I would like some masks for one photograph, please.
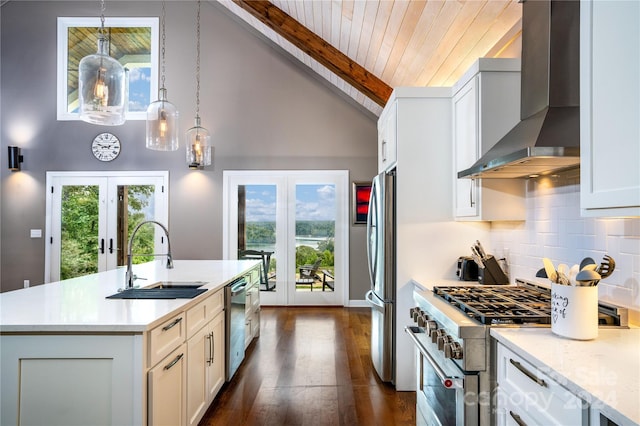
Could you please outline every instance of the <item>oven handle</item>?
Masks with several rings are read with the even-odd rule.
[[[410,326],[406,326],[405,331],[413,341],[416,346],[420,352],[428,361],[434,370],[439,379],[444,387],[448,389],[454,388],[458,388],[462,389],[464,386],[464,381],[462,378],[454,377],[449,377],[440,367],[427,351],[422,344],[417,338],[412,330]]]

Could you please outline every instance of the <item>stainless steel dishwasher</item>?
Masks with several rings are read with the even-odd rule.
[[[233,281],[225,287],[225,323],[226,331],[225,335],[226,343],[226,382],[230,381],[244,359],[245,339],[245,321],[246,287],[247,283],[244,277]]]

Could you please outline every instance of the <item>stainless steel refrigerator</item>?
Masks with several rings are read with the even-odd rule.
[[[394,356],[395,350],[395,269],[395,169],[378,175],[373,179],[367,220],[367,251],[371,288],[366,295],[366,299],[371,307],[371,355],[373,364],[380,379],[385,382],[394,382],[395,374]]]

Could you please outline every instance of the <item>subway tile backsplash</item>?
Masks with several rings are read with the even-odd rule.
[[[640,218],[591,218],[581,217],[579,204],[580,196],[579,169],[559,173],[557,176],[527,180],[527,217],[525,222],[493,222],[491,226],[491,246],[494,253],[499,257],[505,256],[508,261],[511,280],[517,278],[532,278],[542,266],[542,257],[549,257],[557,267],[560,262],[570,266],[581,261],[585,257],[590,256],[599,263],[606,253],[615,258],[616,266],[614,273],[598,285],[599,298],[638,311],[640,310]]]

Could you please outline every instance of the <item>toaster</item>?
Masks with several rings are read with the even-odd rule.
[[[456,274],[460,281],[478,281],[478,266],[472,257],[462,256],[458,258],[457,265],[457,270]]]

